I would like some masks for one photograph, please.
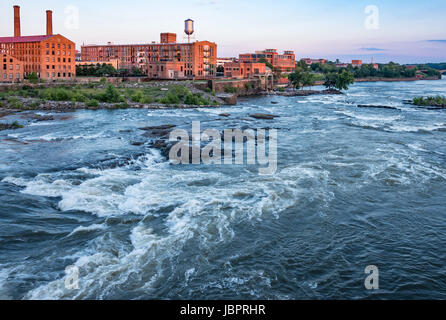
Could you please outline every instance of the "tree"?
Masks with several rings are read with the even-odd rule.
[[[337,80],[339,76],[339,74],[334,72],[330,72],[330,73],[325,74],[325,79],[324,86],[328,88],[328,89],[332,89],[336,87]]]
[[[38,83],[39,79],[39,78],[35,72],[34,72],[27,74],[25,78],[25,79],[29,80],[30,83],[34,83],[32,84]]]
[[[139,76],[143,74],[142,73],[141,69],[137,68],[139,67],[132,66],[131,70],[131,74],[135,76]]]
[[[293,84],[294,88],[298,89],[303,85],[303,81],[304,77],[302,70],[298,67],[297,67],[294,73],[289,74],[288,77],[288,78],[292,84]]]
[[[324,86],[328,88],[329,89],[333,89],[335,88],[339,90],[348,90],[349,86],[354,83],[354,75],[350,72],[343,70],[341,74],[333,72],[326,74],[325,79]]]
[[[314,86],[314,85],[316,81],[315,75],[311,73],[307,72],[303,74],[303,76],[302,83],[303,87],[310,87]]]
[[[297,62],[296,66],[300,68],[304,71],[305,71],[309,68],[307,64],[304,60],[299,60],[301,61]]]
[[[338,80],[336,84],[336,88],[339,90],[348,90],[350,85],[354,83],[355,82],[354,75],[351,73],[344,70],[338,77]]]

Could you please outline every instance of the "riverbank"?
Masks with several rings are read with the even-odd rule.
[[[373,77],[369,78],[356,78],[355,81],[359,83],[364,82],[407,82],[418,81],[427,80],[431,81],[436,80],[441,80],[441,78],[433,77],[419,78],[415,77],[409,78],[390,78],[376,77]]]
[[[285,96],[287,97],[300,96],[322,95],[342,95],[343,93],[344,92],[338,90],[332,89],[328,89],[324,90],[298,90],[280,91],[262,92],[261,95]]]

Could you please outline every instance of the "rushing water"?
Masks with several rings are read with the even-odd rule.
[[[225,299],[428,298],[446,298],[446,111],[426,110],[403,104],[403,100],[422,95],[446,94],[446,80],[426,82],[356,84],[343,96],[279,97],[258,97],[241,100],[237,106],[211,109],[83,111],[68,113],[69,119],[34,123],[22,129],[0,132],[0,298],[29,299]],[[139,127],[170,123],[189,129],[193,120],[200,120],[204,128],[278,128],[278,169],[276,175],[260,176],[255,166],[170,165],[156,149],[130,144],[142,140]],[[378,265],[380,290],[372,291],[364,289],[365,269],[368,265]],[[79,272],[79,289],[65,289],[65,267],[77,265]],[[274,120],[247,119],[248,114],[260,112],[280,115]],[[356,108],[356,104],[382,104],[397,107],[397,110]],[[221,112],[231,113],[229,118],[219,117]]]

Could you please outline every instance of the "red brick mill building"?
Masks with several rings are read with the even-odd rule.
[[[75,43],[71,41],[59,34],[53,35],[52,16],[52,11],[46,11],[46,35],[24,36],[21,35],[20,18],[20,6],[14,6],[14,37],[0,37],[0,51],[1,59],[0,82],[12,82],[21,81],[27,75],[34,72],[42,79],[49,80],[68,80],[75,77]]]
[[[93,62],[118,60],[119,68],[124,69],[138,68],[151,79],[206,79],[216,77],[217,51],[217,44],[207,41],[199,41],[188,43],[178,43],[176,33],[161,33],[160,38],[160,43],[115,45],[110,43],[106,45],[86,45],[81,47],[81,58],[83,62]]]

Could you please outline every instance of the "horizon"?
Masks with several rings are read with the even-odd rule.
[[[45,10],[53,10],[55,34],[61,34],[75,42],[78,51],[83,44],[105,44],[109,42],[120,44],[159,42],[159,33],[164,32],[176,32],[180,43],[183,39],[184,20],[190,18],[195,21],[195,39],[215,42],[218,47],[218,57],[236,57],[240,54],[273,47],[280,52],[294,50],[298,61],[302,58],[323,58],[333,61],[338,59],[345,63],[358,58],[366,62],[387,63],[391,61],[403,64],[438,63],[446,61],[446,20],[441,17],[446,8],[444,1],[434,0],[428,4],[415,1],[363,1],[354,2],[325,0],[317,3],[292,2],[288,0],[277,1],[274,7],[267,6],[267,2],[263,0],[257,1],[256,11],[248,2],[239,4],[233,0],[199,0],[188,3],[172,0],[161,3],[148,3],[138,0],[131,7],[116,1],[108,1],[105,7],[103,1],[89,2],[82,0],[76,2],[47,0],[38,3],[27,1],[14,1],[6,0],[0,6],[5,18],[0,21],[1,37],[13,36],[13,4],[21,7],[22,36],[44,34],[45,28]],[[165,19],[164,13],[168,13],[169,19]]]

